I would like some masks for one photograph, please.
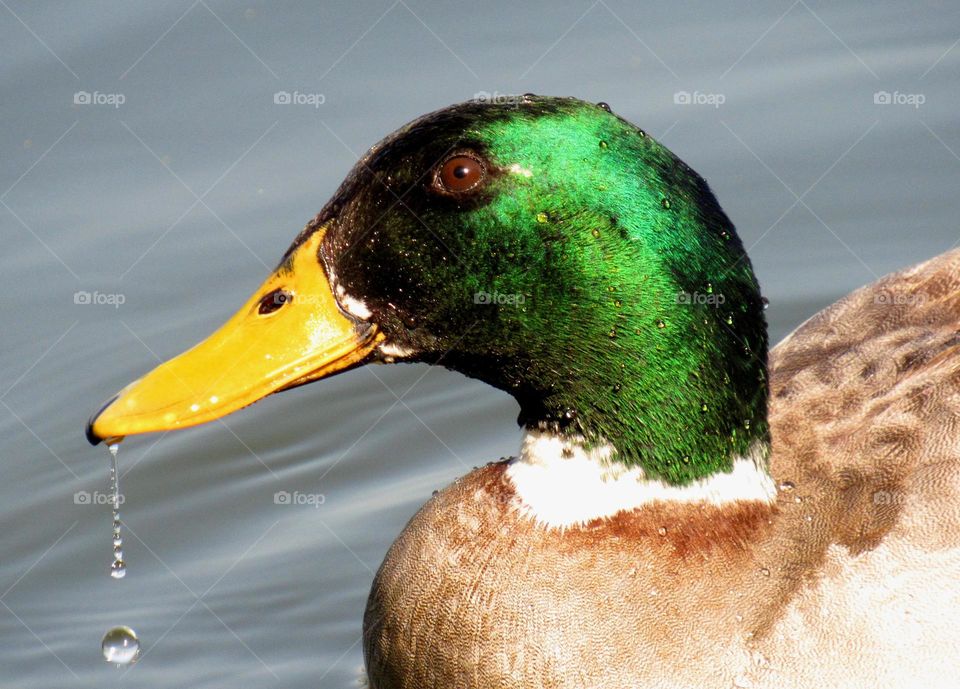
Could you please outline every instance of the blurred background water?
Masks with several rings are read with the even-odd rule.
[[[0,1],[0,282],[4,315],[0,369],[0,686],[345,687],[361,674],[360,620],[373,572],[405,522],[429,495],[472,466],[515,452],[519,438],[512,398],[451,372],[416,365],[365,369],[276,396],[219,422],[184,432],[132,439],[121,446],[128,577],[111,580],[106,450],[85,444],[83,422],[103,399],[146,370],[201,339],[245,300],[369,144],[423,112],[486,93],[538,92],[603,101],[670,147],[708,180],[747,244],[766,297],[774,342],[820,308],[877,276],[945,251],[958,243],[960,6],[951,2],[700,2],[445,3],[408,0],[373,2],[40,2]],[[133,668],[116,670],[100,658],[100,636],[113,624],[129,624],[139,632],[145,653]],[[276,493],[305,496],[277,505]]]

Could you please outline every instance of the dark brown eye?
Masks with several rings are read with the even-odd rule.
[[[441,166],[437,174],[436,183],[443,189],[449,192],[460,193],[469,191],[481,184],[487,174],[484,164],[475,157],[464,155],[457,155],[446,160]]]
[[[261,315],[266,315],[274,312],[278,310],[288,303],[292,301],[294,295],[282,289],[276,289],[263,296],[259,302],[258,313]]]

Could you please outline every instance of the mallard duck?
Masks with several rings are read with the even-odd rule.
[[[268,279],[228,322],[203,342],[126,387],[89,420],[90,441],[190,426],[223,416],[267,395],[370,363],[423,362],[448,367],[508,392],[518,401],[524,437],[518,456],[477,469],[429,499],[397,538],[377,573],[364,617],[364,656],[373,689],[712,687],[956,687],[960,641],[960,422],[960,251],[950,253],[861,289],[806,322],[768,355],[764,302],[742,242],[704,180],[665,147],[603,105],[568,98],[528,96],[509,102],[466,102],[420,117],[369,149],[322,211],[301,232]]]

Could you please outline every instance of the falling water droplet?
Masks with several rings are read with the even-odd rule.
[[[733,325],[733,317],[732,315],[729,315],[726,317],[726,321],[727,325]]]
[[[116,664],[117,666],[128,665],[136,661],[140,654],[140,645],[136,633],[131,628],[124,626],[118,626],[107,631],[103,638],[101,647],[104,659],[108,662]]]
[[[126,565],[123,559],[121,525],[119,509],[121,499],[120,494],[119,473],[117,459],[119,443],[116,441],[112,442],[108,441],[108,447],[111,457],[110,471],[111,493],[111,502],[113,525],[113,535],[112,542],[114,553],[114,559],[109,571],[113,578],[119,579],[124,577],[126,573]]]

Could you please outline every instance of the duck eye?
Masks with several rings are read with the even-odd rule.
[[[456,155],[446,160],[440,167],[436,176],[435,184],[446,192],[461,193],[472,190],[482,182],[486,176],[486,170],[484,164],[476,158],[468,155]]]
[[[281,289],[276,289],[263,296],[259,302],[258,313],[261,315],[266,315],[275,312],[281,308],[286,304],[292,301],[293,297],[291,293]]]

